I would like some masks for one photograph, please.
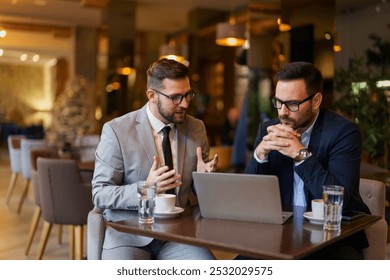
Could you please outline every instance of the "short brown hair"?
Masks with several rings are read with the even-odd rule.
[[[149,69],[147,71],[147,84],[148,88],[161,88],[162,83],[164,79],[182,79],[187,77],[189,78],[190,69],[183,64],[175,60],[163,58],[157,61],[150,65]]]

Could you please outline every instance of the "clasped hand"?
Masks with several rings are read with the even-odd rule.
[[[256,154],[259,159],[263,159],[270,151],[274,150],[278,151],[284,155],[289,156],[287,157],[295,158],[299,150],[304,148],[300,140],[300,135],[297,131],[290,127],[286,125],[282,124],[276,124],[278,125],[269,126],[267,129],[268,134],[267,134],[256,148]]]

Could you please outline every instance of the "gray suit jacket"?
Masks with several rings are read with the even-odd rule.
[[[145,106],[140,109],[114,119],[104,124],[99,145],[96,151],[95,169],[92,184],[93,188],[92,192],[94,204],[101,209],[105,209],[103,214],[108,221],[125,220],[130,210],[135,211],[138,203],[136,187],[136,182],[146,180],[153,162],[153,158],[157,153],[152,132],[152,128],[148,119]],[[204,161],[208,161],[209,151],[205,126],[202,121],[187,115],[184,124],[178,126],[178,171],[182,176],[182,183],[178,195],[179,207],[186,207],[189,201],[189,195],[191,191],[193,182],[191,173],[196,170],[197,164],[196,147],[202,147]],[[103,247],[107,249],[119,246],[144,246],[151,242],[152,238],[117,232],[108,226]]]

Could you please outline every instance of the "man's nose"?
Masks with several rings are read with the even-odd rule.
[[[183,98],[180,104],[179,105],[179,106],[184,108],[188,108],[188,107],[190,103],[190,101],[187,101],[186,98]]]
[[[285,104],[282,104],[281,108],[279,110],[279,114],[282,115],[288,115],[290,111],[289,110]]]

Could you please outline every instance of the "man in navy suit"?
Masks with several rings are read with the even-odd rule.
[[[271,99],[272,105],[278,110],[278,118],[261,124],[255,143],[255,151],[244,173],[255,174],[271,174],[279,177],[282,205],[306,206],[310,208],[311,199],[322,198],[322,186],[329,184],[342,185],[345,189],[343,210],[356,210],[370,213],[367,207],[363,202],[359,193],[361,142],[361,135],[356,125],[352,122],[333,112],[320,108],[322,100],[322,86],[323,80],[321,72],[311,63],[303,62],[293,62],[288,64],[275,75],[276,85],[275,95]],[[355,239],[350,241],[354,248],[360,252],[362,248],[368,246],[364,233],[360,233]]]

